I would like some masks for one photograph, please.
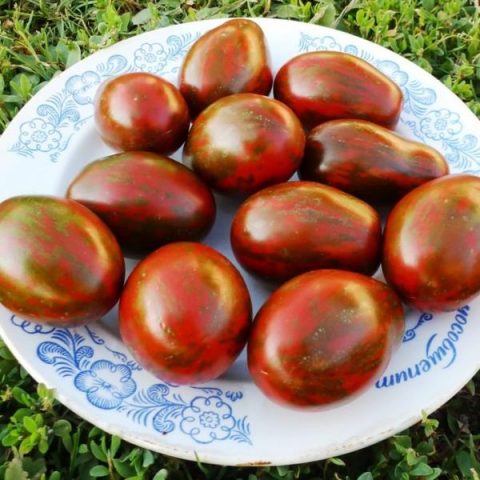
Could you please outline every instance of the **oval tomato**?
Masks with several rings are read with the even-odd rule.
[[[448,165],[442,155],[435,149],[424,144],[406,139],[376,124],[362,120],[333,120],[315,127],[308,135],[304,159],[299,169],[300,178],[328,184],[370,202],[379,202],[397,200],[418,186],[431,180],[449,173]]]
[[[167,81],[155,75],[148,73],[127,73],[108,80],[101,85],[97,94],[95,102],[95,119],[97,128],[103,140],[113,148],[127,151],[134,150],[146,150],[168,155],[177,150],[185,140],[188,132],[190,122],[187,104],[176,87]]]
[[[237,93],[255,93],[267,95],[271,89],[273,78],[268,62],[268,55],[263,32],[255,22],[245,19],[233,19],[207,32],[194,43],[186,55],[180,71],[179,89],[185,98],[193,115],[197,115],[210,104],[222,97]]]
[[[207,184],[223,193],[252,193],[268,185],[288,180],[299,165],[304,152],[305,136],[301,124],[290,109],[278,101],[259,95],[246,93],[228,96],[217,101],[202,112],[194,122],[184,149],[184,163],[191,167]]]
[[[22,196],[9,199],[0,204],[0,303],[23,318],[56,326],[73,326],[97,320],[111,309],[117,301],[123,285],[124,275],[124,262],[119,245],[113,235],[100,219],[85,207],[71,200],[42,196]]]
[[[248,199],[241,205],[234,218],[231,230],[231,241],[234,254],[240,263],[250,271],[271,279],[284,280],[306,271],[324,268],[336,268],[356,271],[372,275],[379,266],[381,250],[381,224],[379,215],[372,207],[360,200],[331,187],[312,182],[288,182],[264,189]]]
[[[138,264],[128,280],[120,301],[120,331],[124,342],[141,364],[166,381],[179,384],[188,384],[204,382],[218,377],[231,365],[246,343],[251,320],[251,303],[247,288],[238,271],[225,257],[208,246],[186,242],[164,246],[151,254]]]
[[[125,252],[133,256],[142,256],[167,243],[183,240],[200,240],[208,233],[214,222],[216,210],[214,198],[208,187],[183,165],[171,159],[153,153],[143,152],[128,152],[110,156],[91,163],[80,173],[68,188],[67,196],[81,203],[97,214],[111,229]]]
[[[320,51],[302,54],[290,60],[279,70],[274,83],[274,96],[290,107],[297,115],[308,130],[325,121],[340,118],[356,118],[368,120],[393,129],[398,121],[402,107],[403,95],[399,87],[385,75],[367,62],[358,57],[340,52],[326,51]]]
[[[257,314],[249,337],[248,350],[248,367],[255,383],[270,399],[287,406],[302,408],[318,408],[351,398],[372,384],[388,363],[393,348],[400,343],[404,328],[404,315],[400,300],[388,286],[376,280],[356,273],[334,270],[318,270],[296,277],[279,288],[267,301]]]
[[[421,310],[428,311],[448,311],[457,309],[466,304],[480,292],[480,178],[469,175],[451,175],[434,180],[419,187],[402,198],[389,215],[386,223],[382,264],[385,278],[400,295],[404,301]]]

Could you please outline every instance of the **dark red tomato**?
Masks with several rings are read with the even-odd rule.
[[[91,163],[77,176],[68,189],[67,196],[81,203],[97,214],[112,230],[126,254],[135,257],[142,256],[167,243],[184,240],[200,240],[208,233],[214,222],[216,210],[214,198],[208,187],[183,165],[171,159],[153,153],[143,152],[128,152],[110,156]]]
[[[331,187],[312,182],[288,182],[264,189],[248,199],[241,205],[234,218],[231,230],[231,241],[234,254],[240,263],[247,269],[264,277],[276,280],[284,280],[307,271],[323,268],[335,268],[356,271],[370,275],[379,267],[381,251],[381,224],[379,215],[372,207],[360,200]]]
[[[151,254],[138,264],[128,280],[120,301],[120,330],[123,341],[142,365],[165,381],[180,384],[189,384],[205,382],[214,379],[226,371],[245,345],[251,321],[251,302],[247,288],[240,274],[228,259],[208,246],[186,242],[164,246]]]
[[[195,116],[212,103],[222,97],[237,93],[255,93],[267,95],[271,89],[273,79],[268,60],[268,54],[263,32],[259,26],[251,20],[243,19],[235,19],[226,22],[203,35],[192,46],[185,57],[180,73],[179,89],[187,101],[191,112]]]
[[[202,112],[193,123],[184,151],[184,163],[191,167],[207,184],[223,193],[233,194],[238,193],[242,194],[255,192],[266,186],[288,180],[300,163],[304,152],[305,136],[300,123],[291,110],[280,102],[261,95],[247,93],[228,96],[217,101]]]
[[[443,157],[437,150],[424,144],[406,139],[379,125],[362,120],[333,120],[315,127],[308,135],[304,159],[299,169],[300,178],[328,184],[370,202],[397,200],[413,189],[424,183],[449,173],[448,165]]]
[[[0,204],[0,301],[5,307],[23,318],[56,326],[74,326],[98,320],[112,308],[119,298],[124,279],[124,262],[119,245],[110,231],[99,218],[82,205],[71,200],[42,196],[19,196],[7,200]]]
[[[368,120],[390,128],[395,126],[399,118],[402,107],[403,97],[401,90],[395,83],[374,67],[362,59],[345,53],[326,51],[304,53],[289,61],[279,70],[274,83],[274,96],[290,107],[297,115],[308,130],[325,121],[340,118],[356,118]]]
[[[376,280],[356,273],[336,270],[317,270],[294,278],[274,292],[257,314],[249,337],[248,348],[248,367],[255,383],[269,398],[283,405],[298,408],[319,408],[352,398],[374,382],[386,366],[393,350],[400,342],[404,327],[404,314],[400,300],[388,286]]]
[[[385,277],[405,302],[423,311],[448,311],[455,310],[466,304],[480,292],[480,178],[469,175],[451,175],[434,180],[419,187],[408,194],[394,207],[387,220],[386,224],[382,265]]]
[[[127,151],[136,150],[152,151],[167,155],[172,153],[178,149],[186,139],[190,122],[187,104],[176,87],[167,81],[155,75],[148,73],[127,73],[108,80],[100,87],[96,97],[95,106],[95,119],[97,128],[103,140],[114,148]]]

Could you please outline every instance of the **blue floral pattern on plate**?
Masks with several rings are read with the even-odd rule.
[[[92,364],[88,370],[84,370],[77,374],[74,379],[74,384],[77,389],[86,393],[88,401],[93,405],[99,408],[106,409],[112,409],[121,405],[122,401],[132,395],[137,389],[136,383],[131,379],[132,371],[128,366],[120,364],[115,364],[107,360],[97,360]]]
[[[168,61],[168,56],[162,44],[156,43],[144,43],[135,51],[134,58],[134,66],[140,71],[152,73],[160,73],[165,67]]]
[[[20,129],[19,142],[32,152],[38,151],[41,152],[48,152],[59,148],[62,137],[61,133],[57,130],[55,125],[40,118],[36,118],[28,122],[23,123]]]
[[[96,67],[96,71],[91,70],[69,77],[66,81],[63,89],[37,108],[37,117],[20,125],[20,134],[17,142],[8,149],[25,157],[32,157],[39,153],[47,155],[51,161],[56,162],[67,148],[72,138],[86,123],[93,115],[93,105],[96,92],[100,84],[112,76],[135,71],[145,71],[170,78],[178,72],[181,59],[190,46],[199,35],[186,34],[181,36],[173,35],[168,37],[165,45],[158,43],[142,43],[133,53],[133,58],[127,59],[124,55],[114,54],[104,63],[99,63]]]
[[[51,161],[58,161],[61,153],[65,151],[74,133],[80,129],[91,116],[95,93],[101,82],[115,75],[135,71],[145,71],[171,78],[178,72],[181,60],[189,47],[201,33],[194,34],[170,35],[165,42],[143,43],[133,52],[133,58],[128,58],[122,55],[113,55],[104,63],[97,64],[96,71],[88,71],[72,76],[66,80],[64,89],[37,108],[38,117],[20,125],[18,140],[9,150],[31,158],[35,154],[47,154]],[[342,45],[331,35],[317,36],[301,33],[299,39],[298,50],[302,52],[321,50],[341,51],[358,56],[371,63],[395,81],[402,90],[404,97],[404,105],[403,114],[400,121],[409,127],[413,134],[421,141],[437,143],[454,169],[475,173],[480,172],[480,145],[477,137],[464,133],[465,127],[457,113],[444,108],[432,108],[438,100],[434,90],[424,86],[417,80],[412,78],[394,61],[374,57],[371,52],[350,44]]]
[[[303,33],[300,38],[299,51],[306,52],[320,50],[329,50],[340,51],[357,56],[369,62],[397,83],[402,90],[404,97],[404,105],[400,122],[408,126],[412,133],[421,141],[435,145],[444,154],[453,170],[459,170],[470,173],[480,173],[480,144],[478,138],[471,134],[464,134],[465,126],[457,113],[444,108],[433,108],[438,101],[436,93],[433,89],[424,86],[417,80],[412,78],[394,61],[374,57],[370,51],[360,49],[355,45],[350,44],[342,45],[331,36],[316,37]]]
[[[42,335],[49,336],[48,340],[40,342],[37,348],[37,356],[43,363],[54,366],[60,376],[73,379],[73,386],[84,395],[91,405],[102,410],[117,410],[133,421],[146,426],[151,425],[155,431],[164,434],[177,430],[188,436],[196,443],[207,444],[216,441],[229,440],[252,445],[247,417],[236,418],[231,404],[243,398],[243,392],[228,391],[224,393],[222,389],[209,387],[195,386],[189,388],[191,398],[187,400],[175,392],[177,385],[162,383],[155,384],[140,391],[134,378],[136,372],[142,370],[137,363],[124,354],[113,349],[90,326],[75,330],[71,329],[49,327],[27,321],[11,315],[11,323],[30,335]],[[102,346],[105,351],[86,345],[88,339],[98,346]],[[106,353],[122,361],[117,363],[104,357]],[[82,335],[79,331],[85,331],[87,335]]]
[[[232,415],[232,411],[231,407],[217,396],[203,397],[194,397],[189,406],[182,410],[182,419],[180,423],[180,427],[183,432],[191,436],[199,443],[209,443],[215,440],[223,440],[229,437],[230,433],[235,425],[235,421]]]
[[[80,75],[74,75],[67,80],[65,87],[66,92],[71,95],[73,99],[77,104],[82,105],[92,104],[94,99],[95,93],[102,80],[102,79],[98,73],[92,71],[88,71]]]

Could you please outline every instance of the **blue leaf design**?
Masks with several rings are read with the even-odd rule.
[[[60,360],[64,360],[68,361],[74,365],[75,363],[72,357],[68,351],[64,348],[58,344],[53,342],[41,342],[37,349],[37,354],[40,359],[44,362],[48,364],[55,364]]]
[[[409,82],[408,87],[409,92],[411,96],[415,98],[415,101],[424,105],[430,105],[434,104],[437,98],[436,92],[433,89],[425,87],[417,80],[412,80],[414,81]]]
[[[72,335],[68,329],[63,328],[59,328],[53,333],[52,338],[62,342],[63,343],[69,347],[70,347],[74,344]]]
[[[478,138],[473,135],[467,134],[462,137],[445,139],[442,146],[447,150],[446,156],[448,161],[455,169],[474,173],[480,171],[480,147]]]
[[[85,341],[84,337],[81,335],[75,332],[73,335],[73,341],[75,345],[79,345]]]
[[[145,391],[141,391],[136,393],[128,404],[127,416],[129,416],[135,421],[147,425],[151,415],[156,414],[152,422],[156,422],[157,427],[153,427],[159,431],[168,432],[170,427],[174,428],[174,424],[170,425],[172,422],[166,419],[171,416],[176,417],[181,409],[186,407],[185,402],[175,403],[166,398],[170,390],[165,384],[154,384]]]
[[[59,120],[59,127],[63,127],[68,126],[68,123],[71,122],[73,123],[79,121],[80,117],[79,111],[73,108],[69,108],[62,111]]]
[[[141,407],[136,405],[126,404],[125,406],[127,409],[127,416],[132,418],[134,422],[147,426],[149,422],[150,416],[156,411],[156,407],[149,406],[145,407]]]
[[[58,109],[55,108],[49,104],[42,104],[37,108],[37,112],[39,116],[44,117],[46,117],[47,121],[51,123],[56,126],[59,124],[59,113]]]
[[[168,433],[174,430],[176,424],[168,418],[171,417],[178,417],[181,413],[185,406],[173,404],[166,407],[157,412],[153,418],[152,423],[153,428],[159,432],[164,433]]]
[[[173,400],[175,400],[175,402],[182,404],[186,404],[185,400],[183,398],[180,394],[176,393],[175,392],[172,396]]]
[[[235,424],[235,429],[231,433],[229,438],[236,441],[240,443],[247,443],[252,445],[250,438],[250,427],[247,421],[247,416],[237,420]]]
[[[146,392],[148,399],[152,402],[156,404],[163,405],[165,401],[165,397],[170,391],[169,387],[164,384],[154,384],[148,388],[147,392]]]
[[[104,76],[111,76],[115,75],[119,73],[125,69],[128,63],[126,59],[123,55],[117,55],[113,55],[108,59],[106,63],[97,66],[97,72],[101,73]]]
[[[311,43],[311,36],[301,32],[300,35],[299,45],[298,48],[300,52],[304,52],[308,51],[309,48]]]
[[[427,106],[433,104],[436,100],[436,93],[432,89],[423,87],[421,85],[418,81],[412,81],[406,86],[405,104],[404,109],[406,113],[413,113],[415,116],[420,117],[424,116],[427,110]]]
[[[29,158],[33,158],[33,152],[22,144],[23,143],[17,142],[13,144],[9,151],[16,153],[21,156],[24,157]]]
[[[190,44],[197,38],[199,37],[199,33],[195,38],[190,34],[185,34],[180,36],[172,35],[167,38],[168,54],[170,59],[175,59],[186,53]]]
[[[124,403],[123,405],[126,410],[127,416],[132,418],[136,423],[140,423],[146,426],[152,413],[158,410],[158,403],[152,403],[149,397],[143,389],[134,395],[129,403]]]
[[[76,350],[75,355],[75,360],[77,365],[80,366],[81,364],[81,368],[86,368],[87,363],[86,359],[92,358],[94,354],[94,352],[92,348],[88,346],[83,346]]]
[[[73,375],[77,368],[74,360],[69,352],[59,344],[49,341],[40,343],[37,349],[37,357],[45,363],[55,365],[58,373],[64,377]]]

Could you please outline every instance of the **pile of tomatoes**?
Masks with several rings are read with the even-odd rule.
[[[320,407],[345,400],[365,389],[382,372],[402,338],[404,327],[404,304],[431,311],[453,310],[469,301],[480,291],[480,179],[467,175],[450,175],[444,157],[432,147],[405,139],[392,131],[400,116],[403,99],[399,86],[360,58],[337,52],[312,52],[290,59],[273,78],[263,32],[255,22],[242,19],[227,21],[198,39],[187,54],[180,71],[179,88],[150,73],[130,73],[107,80],[96,93],[95,118],[98,131],[105,142],[120,152],[90,163],[69,185],[65,198],[41,196],[14,197],[0,204],[0,303],[24,318],[57,326],[75,326],[98,320],[120,300],[119,323],[122,339],[141,364],[167,382],[186,384],[210,381],[226,371],[248,342],[248,366],[253,380],[267,396],[289,407]],[[216,206],[213,192],[243,199],[231,224],[231,245],[236,258],[246,270],[278,286],[253,319],[249,292],[241,274],[224,255],[201,243],[215,222]],[[124,256],[141,259],[125,284]],[[378,205],[393,205],[383,232]],[[183,164],[167,157],[184,144]],[[381,264],[387,283],[371,278]],[[288,181],[296,171],[301,181]],[[268,98],[273,84],[275,99]]]

